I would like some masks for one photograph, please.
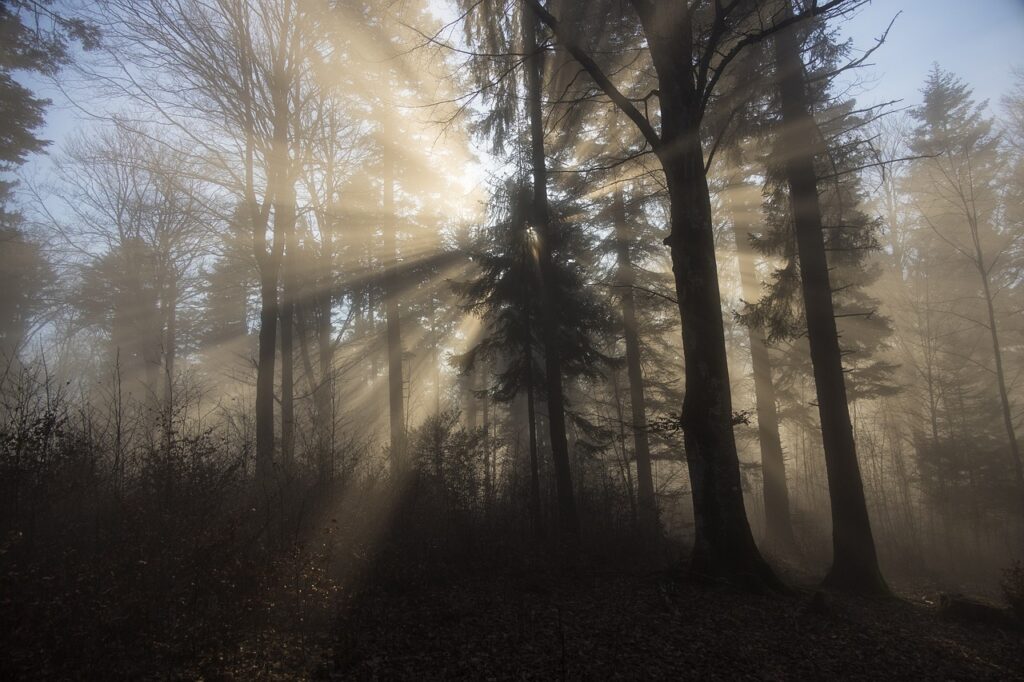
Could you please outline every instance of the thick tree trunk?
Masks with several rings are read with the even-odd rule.
[[[776,579],[757,549],[746,517],[733,426],[732,404],[711,221],[710,202],[702,154],[672,154],[664,162],[671,203],[672,232],[668,238],[682,323],[685,370],[685,391],[681,417],[686,457],[690,474],[695,518],[695,534],[692,568],[694,574],[775,584]],[[695,132],[692,144],[697,145]]]
[[[397,234],[394,194],[395,184],[393,151],[385,148],[384,155],[382,211],[384,223],[384,258],[388,260],[385,293],[385,313],[388,367],[388,396],[391,458],[393,475],[401,473],[405,463],[405,436],[403,358],[400,321]],[[384,140],[385,145],[391,144],[389,140]]]
[[[767,343],[761,330],[749,328],[749,339],[762,467],[763,495],[765,514],[765,543],[768,548],[783,552],[792,552],[796,546],[792,527],[784,458],[779,433],[779,426],[771,364]],[[747,201],[733,197],[730,201],[731,215],[743,299],[749,303],[756,303],[761,294],[755,261],[750,249],[751,222],[758,209]],[[747,186],[737,182],[730,187],[733,192],[742,192]]]
[[[806,93],[800,48],[793,30],[785,30],[776,35],[775,46],[779,75],[782,115],[780,148],[787,155],[784,160],[795,226],[811,357],[817,394],[833,520],[833,564],[826,578],[826,585],[842,589],[868,593],[886,593],[887,588],[879,570],[852,430],[830,284],[814,159],[814,140],[820,139]]]
[[[613,219],[615,224],[617,248],[617,284],[620,290],[631,412],[631,425],[637,474],[637,520],[642,533],[649,538],[655,537],[658,530],[658,512],[653,479],[647,428],[645,399],[639,336],[633,287],[635,283],[635,272],[630,253],[630,246],[633,236],[628,224],[621,188],[615,190],[613,197]]]
[[[544,347],[545,381],[550,436],[557,491],[559,527],[563,544],[570,550],[579,543],[579,521],[576,508],[567,443],[562,373],[557,336],[557,322],[558,314],[552,294],[545,285],[552,280],[551,226],[549,220],[546,165],[541,97],[541,73],[542,55],[536,46],[536,18],[528,12],[523,17],[524,50],[528,57],[526,63],[528,109],[530,123],[533,181],[533,219],[539,242],[537,246],[542,314],[541,324]]]
[[[685,391],[681,419],[694,505],[695,537],[691,569],[693,574],[775,587],[780,583],[757,549],[746,517],[733,426],[733,415],[709,193],[700,134],[700,99],[694,84],[692,69],[692,27],[686,24],[686,12],[670,13],[672,21],[656,12],[643,11],[641,15],[659,81],[662,129],[658,155],[664,169],[670,201],[671,231],[665,242],[670,248],[682,330],[685,371]]]

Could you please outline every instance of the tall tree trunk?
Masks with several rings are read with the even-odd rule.
[[[632,522],[634,526],[641,529],[642,537],[647,535],[640,525],[638,510],[636,488],[633,477],[631,463],[627,453],[626,446],[625,419],[623,410],[621,394],[619,387],[618,372],[613,372],[611,376],[614,400],[616,408],[616,417],[619,427],[619,442],[622,453],[620,460],[620,468],[630,508]]]
[[[434,377],[433,395],[434,399],[434,414],[440,417],[441,409],[441,389],[442,375],[440,345],[441,338],[437,323],[438,309],[437,304],[438,302],[436,293],[431,293],[430,300],[430,310],[431,330],[430,328],[432,359],[433,363]]]
[[[761,330],[749,328],[749,338],[762,469],[765,522],[765,543],[767,547],[784,552],[792,552],[796,546],[792,527],[784,458],[779,433],[779,426],[771,364],[767,343]],[[755,303],[760,297],[760,283],[757,276],[755,260],[750,250],[751,223],[754,215],[758,215],[758,209],[745,200],[730,195],[729,199],[742,296],[749,303]],[[730,185],[731,195],[749,188],[745,183],[737,182]]]
[[[1011,455],[1011,460],[1022,505],[1024,505],[1024,467],[1022,463],[1020,450],[1014,426],[1003,362],[996,317],[988,272],[984,265],[984,260],[977,225],[973,226],[977,266],[981,279],[989,323],[989,328],[1002,415]]]
[[[631,425],[637,474],[637,520],[642,534],[649,538],[655,537],[658,529],[658,512],[653,479],[647,428],[645,398],[638,327],[633,287],[635,283],[635,270],[631,259],[630,246],[633,236],[628,224],[621,188],[616,188],[613,197],[613,219],[615,224],[617,248],[617,283],[620,289],[631,412]]]
[[[833,520],[833,563],[825,582],[830,586],[864,593],[886,593],[887,588],[879,570],[850,418],[831,290],[814,160],[815,141],[821,137],[812,116],[804,79],[800,47],[794,30],[785,30],[776,35],[775,44],[782,114],[779,148],[787,153],[784,161],[794,219],[811,357],[817,394]],[[792,12],[787,1],[786,13]]]
[[[692,488],[695,517],[695,542],[691,570],[695,573],[778,588],[779,582],[757,549],[746,517],[732,423],[733,417],[712,226],[710,198],[700,137],[704,103],[695,80],[692,12],[684,5],[670,9],[669,4],[636,1],[632,3],[641,20],[658,80],[661,111],[660,136],[643,118],[607,80],[590,58],[575,46],[570,48],[577,61],[633,120],[657,153],[665,174],[671,209],[671,231],[668,239],[682,324],[686,382],[681,422]],[[523,0],[557,33],[557,22],[538,0]]]
[[[254,171],[255,127],[252,120],[251,101],[242,102],[247,112],[246,149],[246,208],[252,227],[254,251],[259,273],[261,301],[255,408],[256,434],[256,479],[267,493],[273,472],[275,443],[274,404],[274,387],[277,344],[277,331],[280,315],[278,290],[286,236],[278,230],[276,214],[271,244],[268,251],[266,233],[269,220],[268,206],[273,205],[289,176],[290,159],[288,134],[289,128],[288,81],[282,65],[276,64],[273,71],[273,126],[269,161],[267,168],[267,195],[262,206],[258,205],[255,195]],[[246,66],[245,75],[248,91],[250,74]]]
[[[549,428],[555,474],[561,539],[566,548],[571,550],[579,542],[579,522],[575,502],[567,443],[561,361],[557,338],[557,317],[556,302],[546,284],[552,281],[553,262],[551,250],[552,234],[549,218],[541,88],[542,53],[537,49],[536,32],[536,20],[532,13],[523,13],[524,52],[528,55],[526,63],[527,98],[531,140],[533,183],[533,219],[538,238],[538,265],[542,311],[542,329]]]
[[[660,85],[662,133],[658,154],[664,170],[670,201],[671,231],[665,242],[669,246],[681,321],[686,385],[680,420],[692,489],[695,523],[695,536],[691,570],[694,574],[778,587],[778,580],[756,547],[745,511],[733,424],[732,405],[715,249],[710,198],[700,134],[701,111],[692,70],[692,31],[684,12],[671,13],[683,26],[665,26],[659,13],[644,11],[641,15]]]
[[[392,141],[385,139],[383,157],[383,186],[382,209],[384,224],[384,257],[387,261],[385,296],[385,314],[388,364],[388,395],[391,457],[393,474],[401,473],[405,460],[405,442],[403,356],[400,324],[397,231],[394,195],[395,187],[394,152],[390,147]]]
[[[177,348],[177,314],[178,292],[177,282],[171,282],[165,287],[164,298],[164,340],[163,344],[164,360],[164,395],[165,447],[169,450],[173,442],[174,428],[174,377]]]
[[[340,212],[336,195],[336,183],[335,162],[333,156],[328,156],[324,182],[325,194],[322,214],[318,272],[310,278],[313,283],[310,311],[315,326],[318,354],[318,378],[313,389],[315,439],[317,444],[317,460],[318,480],[325,484],[334,474],[335,463],[334,458],[335,396],[334,365],[335,345],[333,337],[333,315],[336,286],[338,218]],[[350,305],[353,316],[357,321],[361,315],[360,293],[353,291]]]
[[[161,381],[163,332],[164,322],[161,304],[161,282],[156,261],[156,254],[138,237],[130,239],[129,266],[131,273],[131,287],[126,293],[129,298],[130,322],[134,328],[132,340],[138,358],[142,363],[145,386],[147,428],[151,437],[159,433],[162,419]]]
[[[319,378],[316,383],[313,395],[316,420],[316,435],[318,446],[318,475],[321,482],[325,482],[332,476],[334,448],[333,437],[334,413],[333,407],[334,385],[334,345],[332,335],[331,317],[333,309],[331,292],[329,283],[317,294],[316,301],[318,312],[316,316],[319,366]],[[330,270],[324,276],[330,278]]]
[[[475,392],[475,369],[465,374],[461,379],[465,405],[464,418],[466,428],[471,431],[476,429],[478,424],[478,407]]]
[[[285,242],[282,277],[282,287],[280,311],[281,391],[281,463],[286,469],[292,467],[294,454],[294,355],[295,301],[297,290],[297,251],[295,191],[293,181],[288,177],[275,203],[274,229],[282,234]]]
[[[273,471],[275,426],[274,421],[274,387],[276,355],[277,328],[279,315],[278,304],[278,275],[280,268],[280,256],[273,246],[271,253],[258,253],[261,305],[258,338],[257,378],[255,399],[256,443],[256,479],[265,487],[269,483]],[[274,241],[278,242],[280,238],[275,235]]]
[[[535,539],[542,539],[544,534],[541,519],[541,500],[537,424],[535,407],[533,362],[534,360],[532,323],[530,306],[531,302],[529,279],[525,277],[523,305],[526,317],[523,344],[526,376],[525,381],[530,467],[529,506],[532,531]]]
[[[488,380],[489,370],[486,360],[480,366],[479,371],[482,395],[482,416],[484,465],[485,499],[485,512],[490,513],[495,489],[495,482],[492,458],[492,452],[490,436],[491,424],[490,403],[488,389]]]

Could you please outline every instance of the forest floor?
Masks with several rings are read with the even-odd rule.
[[[1024,679],[1024,633],[986,625],[952,623],[939,616],[937,605],[921,598],[866,599],[817,595],[808,589],[785,594],[751,594],[726,587],[695,584],[672,574],[586,574],[568,578],[530,574],[422,578],[368,590],[340,605],[334,632],[326,636],[319,654],[289,663],[279,657],[268,667],[250,668],[224,678],[415,680],[454,679],[480,680],[831,679],[877,679],[994,680]]]

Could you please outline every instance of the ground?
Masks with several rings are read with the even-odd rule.
[[[365,591],[341,604],[335,630],[318,656],[304,658],[305,672],[251,668],[242,675],[287,678],[306,676],[322,679],[610,680],[703,679],[876,679],[997,680],[1024,679],[1024,633],[986,626],[951,623],[941,618],[935,605],[919,599],[869,600],[819,595],[799,589],[790,594],[751,594],[726,587],[693,584],[675,575],[605,573],[566,577],[511,575],[424,579]]]

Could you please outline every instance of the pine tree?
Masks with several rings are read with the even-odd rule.
[[[1019,239],[1017,230],[1001,222],[999,192],[1004,160],[999,148],[1000,141],[984,111],[984,106],[974,102],[970,89],[960,80],[936,66],[929,75],[923,90],[923,103],[911,112],[918,124],[909,143],[910,150],[918,157],[911,169],[912,188],[917,194],[916,205],[920,218],[940,245],[972,270],[977,283],[976,293],[985,311],[976,325],[987,329],[999,404],[1008,450],[1008,456],[1022,505],[1024,501],[1024,468],[1017,436],[1000,332],[1001,325],[996,294],[1000,287],[1015,276],[999,263]]]

